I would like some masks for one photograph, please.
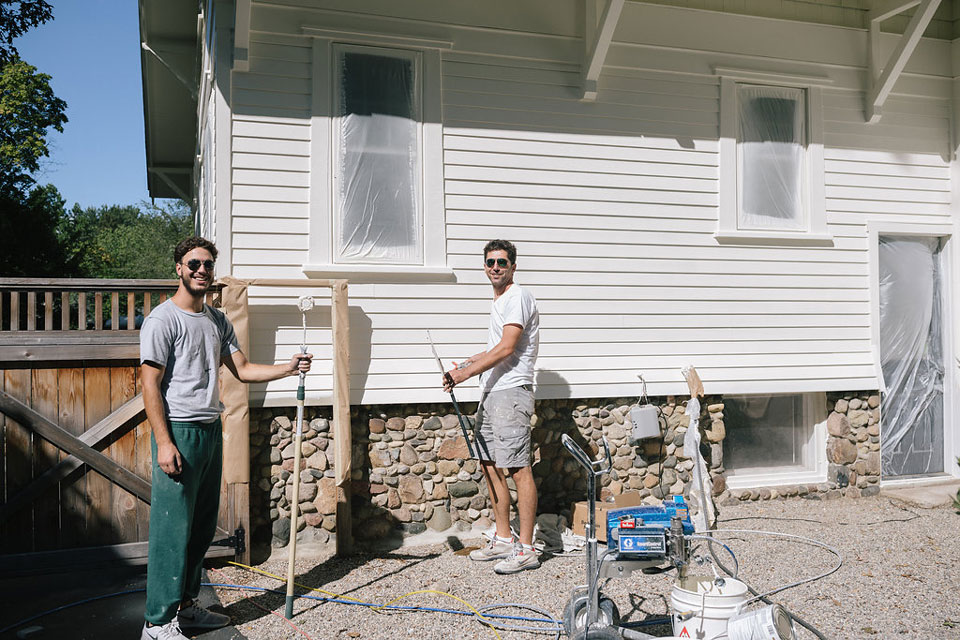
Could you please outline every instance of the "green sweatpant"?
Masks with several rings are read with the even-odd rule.
[[[148,558],[147,590],[145,619],[152,624],[162,625],[173,619],[182,600],[197,598],[199,593],[203,558],[215,534],[218,516],[222,463],[222,422],[218,419],[213,423],[169,422],[171,436],[182,457],[182,473],[174,479],[167,475],[158,465],[156,440],[151,436],[152,461],[152,482]]]

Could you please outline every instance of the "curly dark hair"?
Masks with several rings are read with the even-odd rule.
[[[511,263],[516,263],[517,250],[513,243],[509,241],[500,239],[495,239],[488,242],[485,246],[483,252],[485,258],[490,252],[499,250],[506,251],[509,259]]]
[[[215,261],[217,258],[218,252],[215,245],[207,239],[197,236],[191,236],[183,240],[175,247],[173,256],[175,263],[180,263],[184,255],[197,248],[202,248],[208,250]]]

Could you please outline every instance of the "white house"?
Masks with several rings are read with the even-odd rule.
[[[430,329],[446,362],[477,352],[485,342],[490,289],[480,266],[484,242],[502,236],[519,246],[517,280],[535,292],[542,317],[537,397],[587,399],[639,396],[641,373],[651,395],[684,395],[681,366],[695,364],[709,394],[724,396],[727,431],[750,452],[727,461],[731,487],[825,479],[826,394],[884,391],[881,430],[885,480],[958,474],[956,294],[958,198],[957,127],[960,103],[960,4],[952,0],[172,0],[140,0],[147,153],[152,195],[185,197],[195,204],[198,230],[220,247],[219,273],[244,278],[347,278],[350,297],[351,403],[369,405],[446,401],[424,331]],[[291,290],[253,287],[250,293],[253,359],[280,358],[300,343],[300,317]],[[308,338],[320,359],[309,379],[308,401],[324,403],[331,385],[329,318],[319,312]],[[290,406],[294,382],[286,380],[252,390],[253,406]],[[460,401],[477,400],[476,386],[460,389]]]

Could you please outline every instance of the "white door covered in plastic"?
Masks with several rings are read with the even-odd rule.
[[[926,475],[944,472],[944,366],[942,313],[944,309],[940,239],[933,237],[905,236],[879,236],[879,301],[881,365],[886,389],[881,407],[881,449],[882,473],[885,478]]]

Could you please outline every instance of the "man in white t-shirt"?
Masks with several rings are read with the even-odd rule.
[[[473,356],[444,375],[444,387],[448,392],[457,384],[480,373],[481,397],[474,434],[482,471],[486,481],[495,519],[496,533],[488,546],[471,552],[470,559],[480,561],[500,560],[493,568],[498,573],[505,574],[540,567],[533,545],[533,530],[536,517],[537,493],[531,467],[531,419],[534,409],[533,379],[538,347],[539,316],[534,295],[513,282],[516,266],[516,248],[508,240],[491,240],[484,248],[485,273],[493,286],[494,297],[491,311],[486,351]],[[517,488],[517,508],[519,519],[519,540],[514,540],[510,527],[510,497],[506,480],[508,474],[513,477]]]

